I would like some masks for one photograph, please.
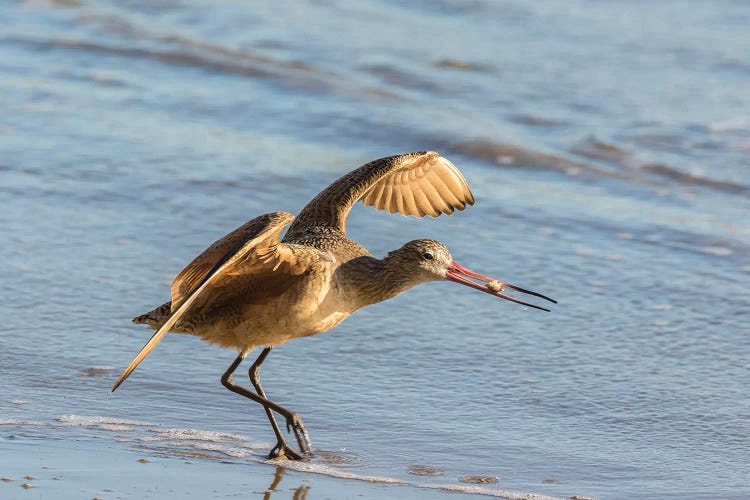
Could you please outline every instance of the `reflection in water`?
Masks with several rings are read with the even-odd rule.
[[[278,491],[281,482],[286,471],[283,467],[277,466],[276,470],[274,474],[274,478],[264,495],[264,500],[270,500],[272,497],[272,493]],[[293,500],[306,500],[309,491],[311,487],[309,486],[300,486],[294,490]]]

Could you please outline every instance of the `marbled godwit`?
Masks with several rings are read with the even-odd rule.
[[[517,303],[546,310],[502,293],[507,288],[555,302],[547,297],[476,273],[455,263],[446,247],[434,240],[415,240],[390,253],[383,259],[374,258],[364,247],[346,238],[346,220],[353,205],[359,201],[381,210],[419,217],[453,213],[475,202],[464,177],[451,162],[434,152],[420,152],[379,159],[366,164],[337,180],[313,199],[296,218],[292,214],[281,212],[269,213],[251,220],[213,244],[189,264],[172,283],[170,302],[134,319],[157,330],[113,386],[113,392],[152,351],[168,332],[193,334],[219,346],[238,350],[239,354],[220,380],[227,389],[262,404],[278,441],[269,456],[299,459],[312,451],[309,436],[299,416],[268,399],[259,381],[259,368],[272,349],[293,339],[326,332],[363,307],[394,297],[416,285],[432,281],[450,280]],[[258,347],[265,347],[248,371],[255,392],[234,383],[233,373],[247,355]],[[289,447],[274,416],[274,411],[285,418],[288,432],[294,432],[302,455]],[[279,239],[283,229],[291,223],[284,239]]]

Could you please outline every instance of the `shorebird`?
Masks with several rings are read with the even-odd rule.
[[[378,159],[361,166],[331,184],[304,207],[297,217],[285,212],[273,212],[254,218],[214,243],[182,270],[172,284],[170,301],[134,319],[134,323],[144,323],[156,331],[113,386],[113,393],[152,351],[168,332],[190,334],[222,347],[237,350],[239,354],[220,379],[224,387],[263,405],[277,441],[268,458],[302,459],[313,452],[309,435],[299,415],[271,401],[260,384],[259,369],[273,348],[294,339],[323,333],[335,327],[359,309],[394,297],[419,284],[447,279],[501,298],[546,311],[543,307],[525,302],[502,292],[508,289],[556,302],[546,296],[478,274],[454,262],[448,249],[439,242],[427,239],[412,240],[382,259],[374,258],[364,247],[346,237],[346,221],[353,205],[359,201],[380,210],[416,217],[447,215],[474,203],[474,198],[462,174],[450,161],[434,152],[419,152]],[[264,348],[248,370],[254,391],[235,383],[232,375],[248,354],[260,347]],[[296,437],[299,453],[289,446],[275,418],[276,412],[285,418],[287,431]],[[290,224],[287,234],[280,240],[281,232]]]

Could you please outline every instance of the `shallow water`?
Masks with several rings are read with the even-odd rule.
[[[218,2],[165,1],[98,2],[33,0],[0,4],[0,199],[3,241],[0,368],[0,469],[13,452],[9,439],[123,446],[157,456],[194,457],[209,470],[218,459],[269,473],[259,458],[273,436],[260,409],[221,388],[218,378],[235,356],[185,336],[170,336],[116,394],[107,391],[149,335],[129,318],[166,301],[172,277],[203,247],[253,216],[276,209],[296,212],[332,179],[365,161],[399,152],[435,149],[460,166],[475,194],[477,205],[446,219],[415,221],[356,207],[348,225],[350,235],[381,256],[411,239],[428,236],[446,242],[459,264],[550,295],[561,302],[549,315],[446,284],[428,285],[359,313],[327,335],[294,342],[274,351],[262,371],[268,394],[303,415],[319,455],[308,467],[334,475],[457,488],[471,492],[612,498],[745,498],[750,495],[750,291],[750,66],[749,7],[741,2],[451,2]],[[458,481],[465,476],[499,477],[499,484],[475,486]]]

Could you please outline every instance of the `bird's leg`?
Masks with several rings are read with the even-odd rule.
[[[306,436],[307,434],[298,416],[294,413],[286,409],[262,396],[236,384],[233,378],[233,374],[236,369],[244,359],[244,354],[240,354],[221,377],[221,383],[228,389],[261,404],[267,412],[271,410],[275,411],[283,415],[287,420],[287,426],[295,428],[295,434],[299,436],[299,428]],[[272,452],[270,458],[275,458],[281,451],[288,452],[287,458],[296,460],[304,458],[302,456],[291,450],[278,429],[278,425],[276,425],[274,431],[279,442]],[[261,361],[268,355],[261,353]],[[305,454],[306,448],[301,445],[300,447]]]
[[[271,348],[269,347],[264,349],[260,355],[252,365],[249,370],[249,377],[258,394],[265,399],[268,399],[260,383],[259,370],[262,363],[270,352]],[[283,440],[280,429],[273,413],[268,407],[264,407],[264,409],[273,429],[274,433],[279,441],[274,449],[272,450],[271,455],[278,454],[279,450],[277,449]]]
[[[287,420],[287,431],[290,432],[293,430],[299,446],[302,453],[307,454],[312,453],[312,447],[309,435],[299,415],[293,412],[286,414],[280,412]],[[260,366],[265,360],[272,348],[266,347],[249,369],[249,376],[252,383],[258,394],[265,399],[268,400],[260,382]],[[289,449],[282,435],[273,413],[269,407],[264,407],[275,434],[278,440],[276,447],[271,451],[271,459],[281,454],[297,454]]]

